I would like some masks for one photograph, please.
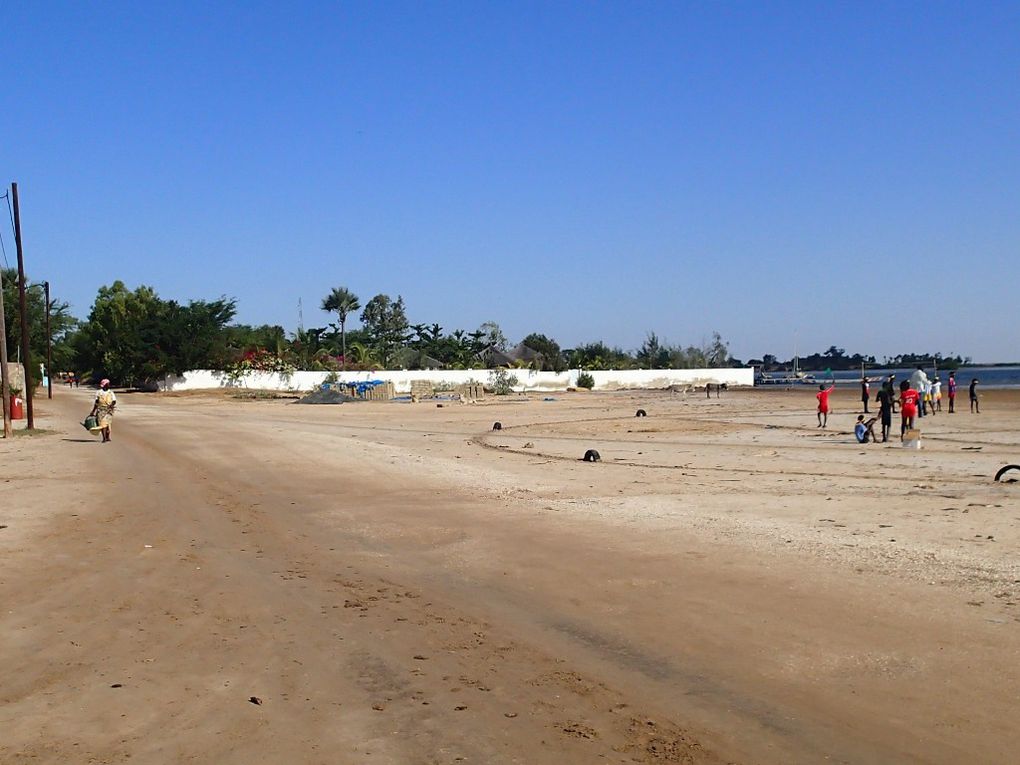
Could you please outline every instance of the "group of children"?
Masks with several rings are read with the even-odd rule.
[[[895,374],[889,374],[874,398],[879,405],[879,416],[865,420],[864,415],[858,415],[854,432],[858,443],[878,442],[879,438],[874,431],[875,424],[881,421],[881,441],[887,443],[892,422],[892,416],[898,404],[901,416],[901,439],[907,430],[914,429],[917,418],[932,415],[942,410],[941,379],[936,375],[933,381],[928,378],[921,366],[908,379],[900,382],[898,399],[896,395]],[[829,397],[835,387],[835,381],[830,386],[820,385],[816,397],[818,401],[818,428],[825,428],[830,407]],[[954,372],[950,372],[947,385],[949,413],[954,413],[957,386]],[[978,379],[973,377],[969,387],[971,413],[980,413],[979,398],[977,391]],[[870,398],[870,379],[864,376],[861,381],[861,398],[866,415]]]

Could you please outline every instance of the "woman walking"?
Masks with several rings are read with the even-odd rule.
[[[97,418],[97,422],[102,434],[102,442],[109,442],[111,438],[110,434],[114,412],[117,403],[115,394],[110,388],[110,379],[103,379],[100,383],[100,389],[97,393],[94,405],[91,414]]]

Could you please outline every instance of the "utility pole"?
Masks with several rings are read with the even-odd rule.
[[[19,297],[21,332],[21,352],[25,384],[25,395],[27,414],[27,429],[34,430],[33,389],[29,343],[28,313],[27,309],[26,286],[20,219],[19,197],[17,183],[11,183],[12,196],[19,278]]]
[[[52,340],[50,320],[50,297],[49,282],[45,280],[44,284],[46,316],[47,352],[46,370],[47,374],[47,395],[48,399],[52,399],[52,387],[53,383],[52,376]]]
[[[0,274],[0,397],[2,397],[3,425],[4,438],[12,438],[12,427],[10,405],[10,391],[7,346],[7,341],[2,279]]]

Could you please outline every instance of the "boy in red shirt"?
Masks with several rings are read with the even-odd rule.
[[[825,428],[827,424],[827,416],[829,412],[829,396],[834,389],[834,382],[827,390],[824,385],[819,385],[819,391],[816,395],[818,402],[818,408],[817,412],[818,422],[818,427]]]
[[[911,388],[908,380],[903,380],[900,385],[901,427],[901,439],[908,428],[913,430],[915,423],[919,399],[919,392]]]

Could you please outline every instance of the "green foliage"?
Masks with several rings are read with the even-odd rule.
[[[78,368],[108,377],[117,383],[130,385],[156,380],[170,374],[181,374],[189,369],[220,366],[225,354],[225,327],[235,313],[235,301],[224,297],[214,301],[193,301],[186,305],[160,299],[152,288],[143,286],[131,291],[119,280],[112,285],[100,288],[88,319],[77,334],[74,341]]]
[[[649,332],[645,341],[634,356],[641,368],[688,368],[693,369],[727,367],[735,363],[728,351],[728,346],[722,339],[718,332],[714,332],[711,341],[698,346],[691,345],[686,347],[666,344],[660,341],[655,332]]]
[[[508,346],[508,341],[498,324],[494,321],[488,321],[480,325],[477,331],[481,335],[480,339],[484,349],[491,347],[501,351],[506,351]]]
[[[633,357],[619,347],[611,348],[602,342],[594,342],[582,345],[565,352],[570,368],[587,369],[603,369],[610,370],[629,369],[634,367],[635,361]]]
[[[636,354],[636,359],[642,368],[663,368],[669,366],[670,362],[670,349],[662,346],[656,333],[651,331],[647,333],[646,338],[641,347]]]
[[[513,390],[519,383],[518,377],[504,368],[499,368],[490,372],[489,377],[489,381],[487,387],[496,395],[507,395],[513,392]]]
[[[583,371],[578,374],[576,385],[581,388],[585,388],[590,390],[594,387],[595,381],[593,375]]]
[[[820,370],[828,368],[834,370],[860,370],[862,365],[873,368],[879,366],[888,368],[925,366],[924,367],[936,366],[940,369],[957,369],[971,360],[957,355],[944,355],[938,352],[930,353],[908,353],[885,357],[879,363],[874,356],[857,353],[848,354],[845,349],[832,345],[825,352],[802,355],[797,359],[800,370]],[[761,359],[750,360],[748,364],[759,366],[765,371],[784,369],[793,369],[794,359],[782,361],[772,354],[764,354]]]
[[[235,382],[250,372],[278,373],[287,378],[297,370],[292,363],[269,350],[259,349],[247,353],[239,360],[227,367],[228,376]]]
[[[78,322],[71,314],[67,303],[54,299],[51,294],[50,307],[50,323],[52,335],[52,354],[53,370],[57,372],[71,370],[74,362],[74,352],[71,341]],[[26,299],[29,330],[29,348],[33,364],[32,375],[37,376],[38,363],[45,363],[47,342],[45,317],[46,309],[44,288],[42,283],[28,280]],[[4,310],[9,357],[12,361],[18,358],[21,340],[20,305],[17,285],[18,275],[16,269],[0,269],[4,302]]]
[[[567,368],[567,362],[564,358],[559,345],[553,340],[540,333],[531,333],[521,342],[526,346],[542,354],[541,370],[560,372]]]
[[[248,351],[260,348],[270,350],[280,356],[286,355],[289,347],[285,329],[280,325],[260,325],[254,326],[239,324],[224,327],[222,333],[222,344],[227,355],[225,361],[230,362],[235,361]]]
[[[406,343],[411,334],[402,297],[398,295],[397,301],[392,301],[386,294],[378,294],[366,304],[360,318],[370,339],[371,348],[384,365],[388,364],[395,351]]]
[[[321,309],[327,312],[333,312],[337,313],[341,340],[341,355],[342,363],[345,367],[347,360],[346,327],[346,322],[349,315],[360,308],[360,301],[357,295],[345,287],[336,287],[322,300]]]

